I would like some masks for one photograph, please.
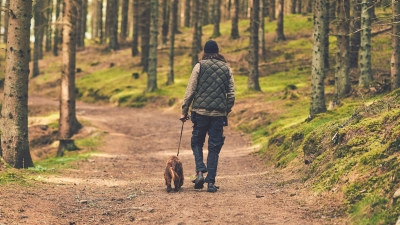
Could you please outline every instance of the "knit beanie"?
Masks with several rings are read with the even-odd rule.
[[[204,48],[204,52],[207,53],[218,53],[219,51],[219,50],[218,46],[216,42],[212,40],[208,40],[205,44]]]

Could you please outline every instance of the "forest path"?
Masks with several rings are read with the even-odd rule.
[[[103,145],[98,152],[87,160],[75,162],[70,169],[62,170],[50,175],[45,174],[35,179],[35,185],[21,187],[11,183],[0,187],[0,224],[177,224],[337,224],[338,222],[321,209],[317,202],[317,198],[306,192],[300,180],[286,174],[282,174],[273,168],[265,167],[259,158],[251,154],[253,149],[246,137],[228,127],[224,132],[227,140],[221,151],[216,184],[221,187],[217,193],[207,193],[206,189],[195,190],[191,181],[194,174],[194,161],[190,145],[192,123],[188,120],[184,125],[179,157],[183,163],[185,182],[180,192],[166,193],[163,175],[166,159],[171,155],[176,155],[182,123],[178,119],[180,113],[170,109],[142,109],[95,105],[78,103],[77,108],[78,121],[87,121],[98,130],[105,132]],[[57,111],[58,101],[37,97],[30,97],[29,104],[46,109],[54,107]]]

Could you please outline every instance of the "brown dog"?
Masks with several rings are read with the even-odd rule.
[[[183,184],[184,179],[182,163],[181,162],[177,156],[173,156],[169,157],[166,163],[166,166],[164,174],[165,181],[167,188],[167,192],[173,191],[172,190],[171,184],[173,180],[174,186],[174,191],[179,191],[179,190]]]

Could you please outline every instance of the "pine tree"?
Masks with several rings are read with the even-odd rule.
[[[25,168],[33,166],[33,162],[30,154],[28,136],[28,84],[29,70],[30,48],[30,28],[32,13],[32,2],[23,0],[14,0],[10,2],[9,9],[10,16],[8,22],[6,61],[3,104],[1,111],[1,149],[0,154],[9,165],[15,168]]]

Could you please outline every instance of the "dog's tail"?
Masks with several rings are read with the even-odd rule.
[[[173,168],[170,166],[169,169],[170,174],[172,178],[172,180],[175,180],[180,179],[179,175],[175,172]]]

